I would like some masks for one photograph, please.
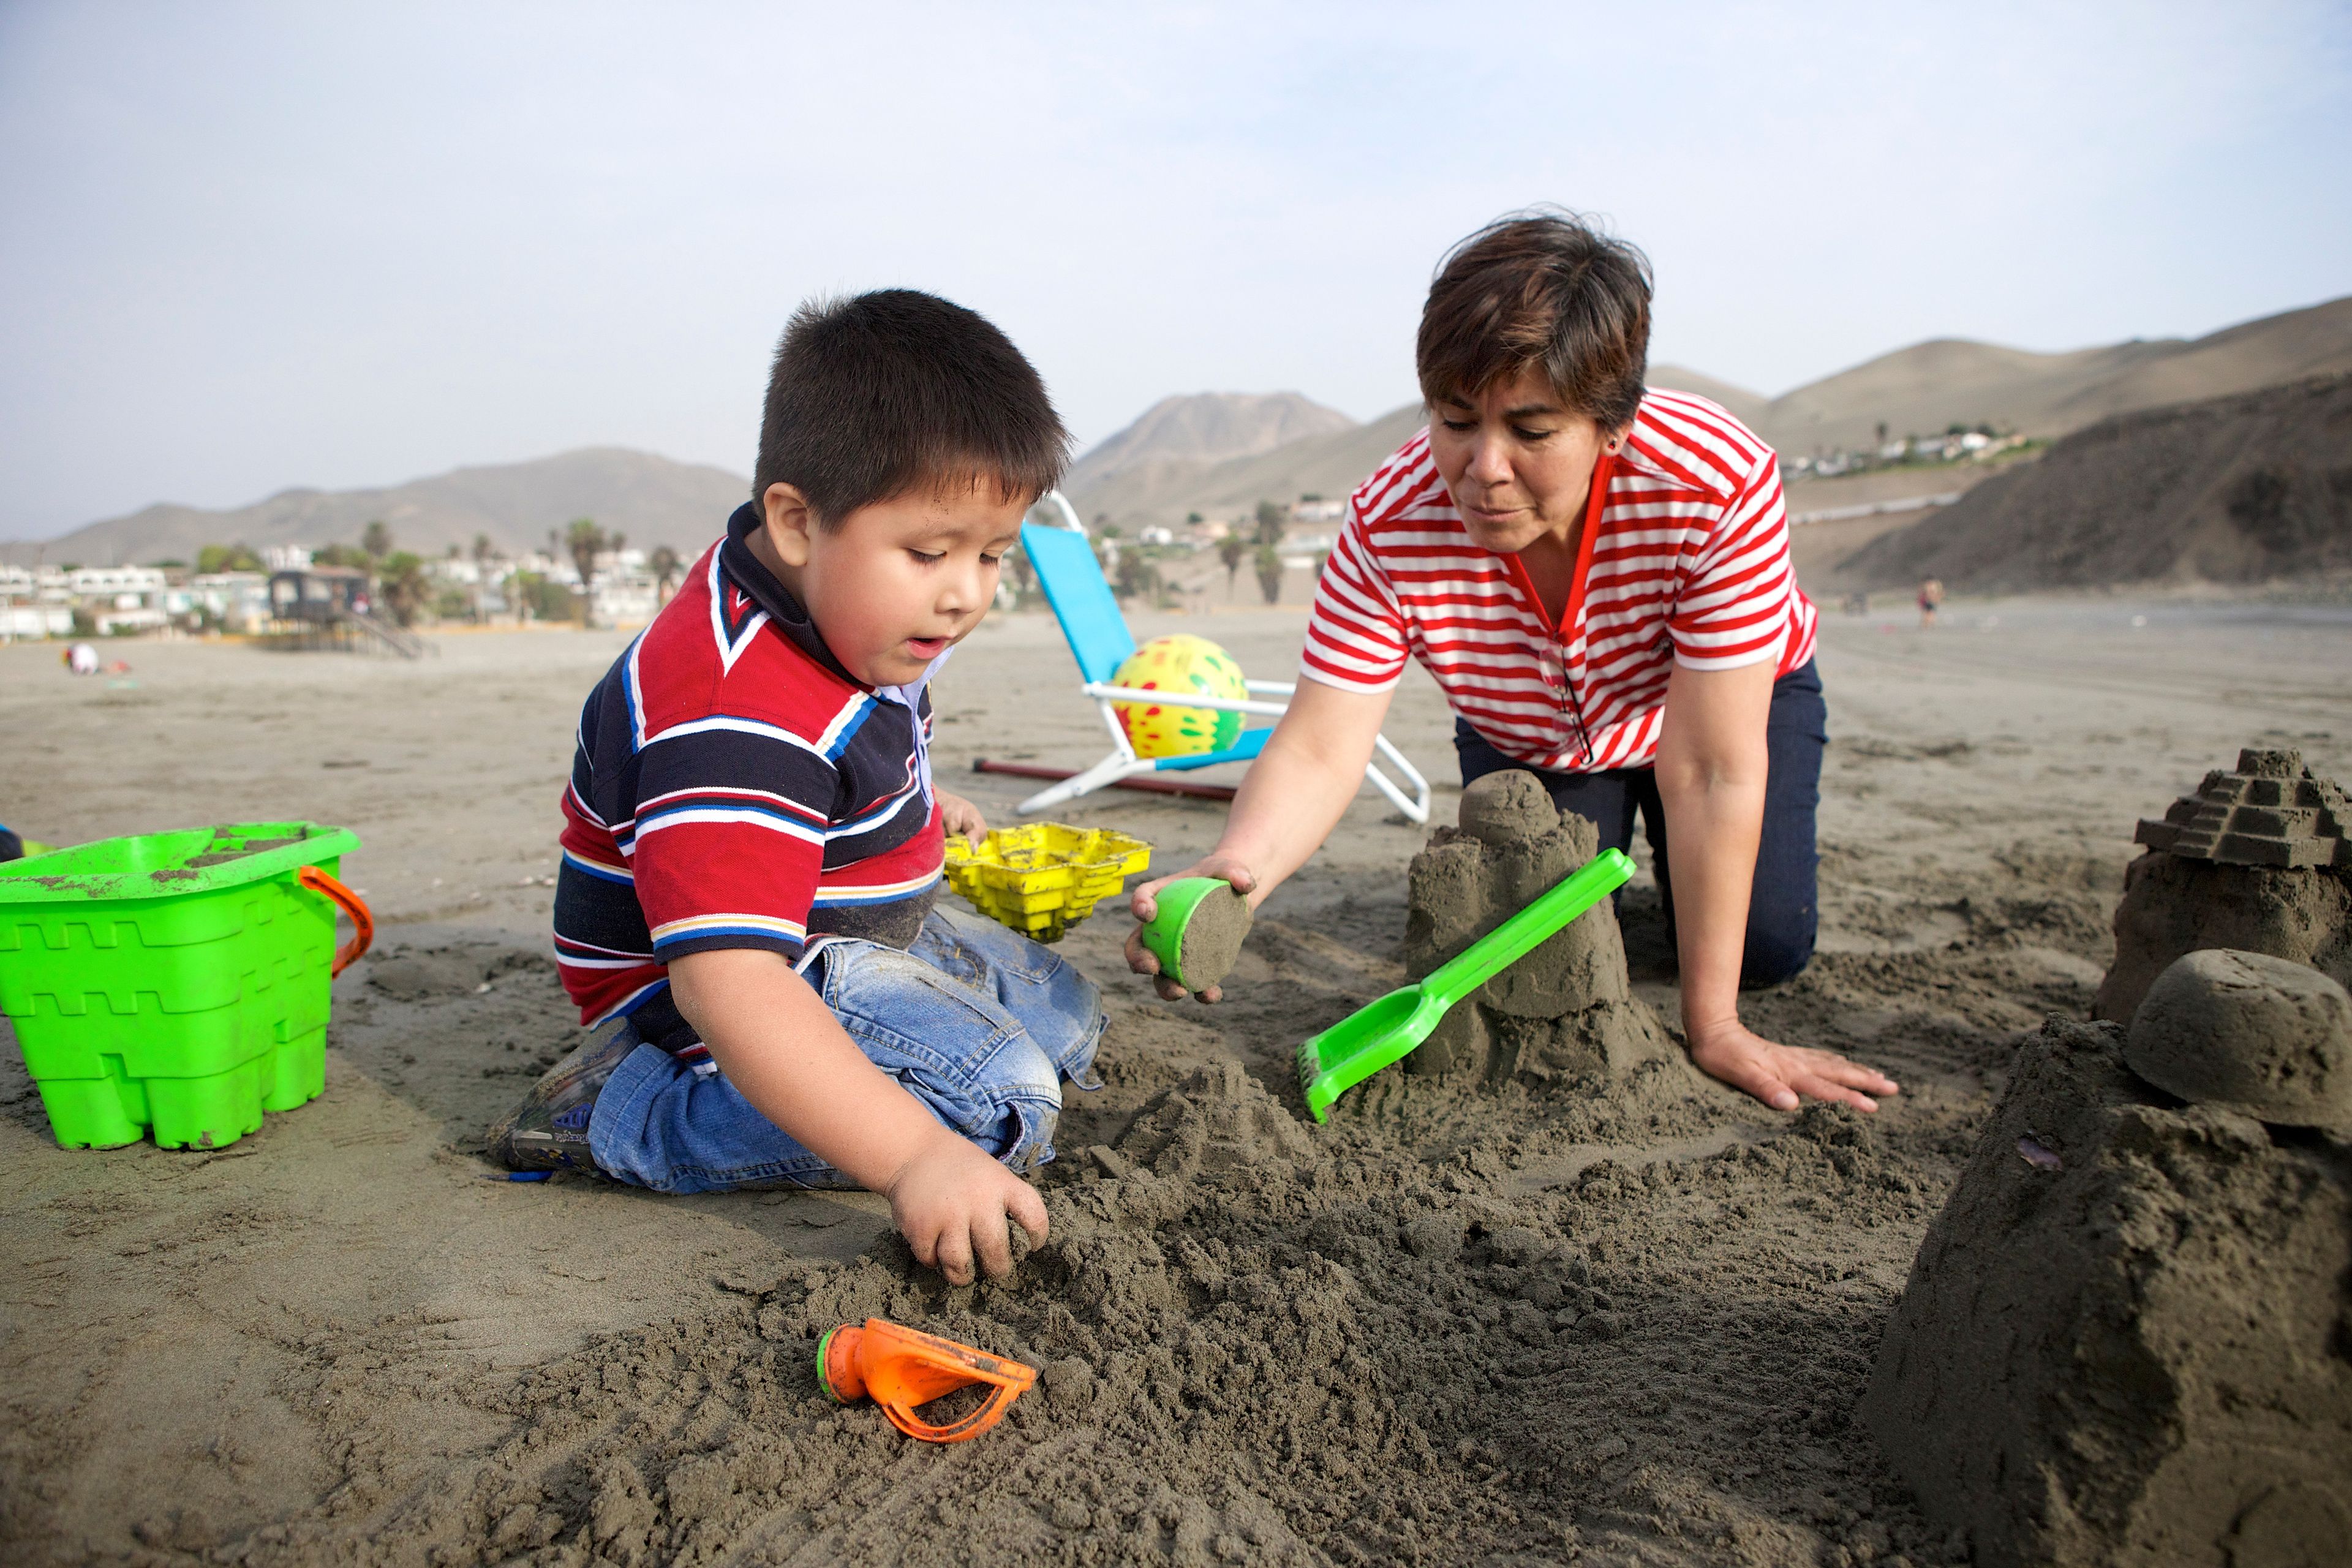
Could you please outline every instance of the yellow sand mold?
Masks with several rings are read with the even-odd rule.
[[[976,846],[961,836],[950,836],[946,843],[945,874],[951,888],[985,915],[1039,942],[1052,942],[1089,915],[1099,900],[1120,891],[1126,878],[1149,868],[1151,847],[1137,838],[1108,829],[1082,829],[1056,823],[1038,823],[991,831]]]

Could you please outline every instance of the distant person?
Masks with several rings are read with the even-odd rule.
[[[63,663],[69,673],[79,676],[96,675],[101,673],[101,663],[97,649],[90,643],[79,641],[69,645],[64,651]]]
[[[1935,626],[1937,612],[1945,595],[1944,587],[1938,579],[1930,578],[1921,581],[1917,594],[1917,601],[1920,616],[1920,623],[1923,629],[1931,628]]]
[[[1817,931],[1815,806],[1826,731],[1823,696],[1813,661],[1817,612],[1795,584],[1776,454],[1719,405],[1685,394],[1643,392],[1652,283],[1645,258],[1573,216],[1542,214],[1498,221],[1459,245],[1441,264],[1420,320],[1416,371],[1433,418],[1356,490],[1316,595],[1297,693],[1245,778],[1214,850],[1172,876],[1217,876],[1258,902],[1317,851],[1353,797],[1406,661],[1419,658],[1453,705],[1463,782],[1507,768],[1532,771],[1559,805],[1597,822],[1601,844],[1625,849],[1641,816],[1679,952],[1683,1022],[1696,1065],[1782,1110],[1811,1096],[1870,1110],[1895,1083],[1828,1051],[1784,1046],[1754,1034],[1738,1019],[1738,989],[1788,980],[1811,962]],[[1149,920],[1165,877],[1137,889],[1133,912]],[[1129,964],[1156,973],[1157,963],[1131,938]]]
[[[1023,1175],[1051,1157],[1065,1078],[1090,1089],[1104,1018],[1096,987],[1051,951],[977,916],[937,906],[946,834],[986,831],[976,806],[935,786],[928,753],[931,676],[987,610],[1025,511],[1060,476],[1068,439],[1035,371],[1002,332],[978,314],[922,292],[887,289],[796,311],[773,360],[751,498],[586,700],[568,790],[553,925],[563,982],[596,1036],[551,1069],[489,1134],[488,1152],[514,1170],[582,1169],[670,1194],[772,1186],[861,1186],[885,1194],[914,1255],[957,1284],[1011,1268],[1008,1216],[1042,1241],[1047,1215]]]

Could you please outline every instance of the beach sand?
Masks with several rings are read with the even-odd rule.
[[[546,952],[557,806],[580,700],[626,639],[612,633],[452,634],[421,664],[191,644],[111,643],[129,677],[69,679],[51,645],[0,648],[0,821],[57,843],[236,819],[308,817],[358,830],[343,870],[382,921],[373,954],[337,982],[325,1095],[222,1152],[58,1152],[13,1049],[0,1046],[0,1539],[9,1561],[817,1563],[1079,1562],[1946,1562],[1959,1546],[1927,1525],[1852,1412],[1912,1258],[1983,1123],[2016,1043],[2050,1014],[2088,1017],[2134,826],[2247,745],[2298,746],[2320,773],[2352,777],[2352,616],[2201,600],[1956,603],[1929,635],[1903,614],[1822,621],[1832,741],[1823,777],[1821,957],[1801,979],[1746,1001],[1759,1029],[1870,1059],[1906,1085],[1880,1115],[1772,1113],[1670,1064],[1627,1080],[1477,1083],[1387,1074],[1307,1125],[1289,1061],[1295,1043],[1403,978],[1404,868],[1425,837],[1366,790],[1318,858],[1265,905],[1218,1007],[1159,1003],[1117,957],[1129,922],[1109,904],[1063,945],[1106,992],[1105,1089],[1070,1097],[1045,1188],[1056,1234],[1008,1284],[950,1292],[910,1263],[876,1196],[765,1193],[673,1200],[583,1182],[488,1182],[478,1134],[579,1034]],[[1003,823],[1032,784],[967,772],[976,755],[1080,767],[1105,743],[1048,616],[992,617],[940,679],[939,776]],[[830,1406],[809,1371],[817,1334],[873,1311],[1043,1364],[1044,1383],[981,1442],[941,1450],[900,1440],[871,1409]],[[1220,806],[1105,791],[1056,815],[1141,836],[1170,872],[1213,842]],[[1288,607],[1136,621],[1218,639],[1257,678],[1290,674],[1305,616]],[[1443,823],[1458,795],[1444,704],[1418,669],[1407,672],[1387,732],[1433,779]],[[1638,881],[1622,909],[1637,995],[1675,1022],[1654,890]]]

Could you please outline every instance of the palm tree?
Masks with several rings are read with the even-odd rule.
[[[672,586],[683,570],[683,563],[676,551],[667,544],[656,545],[647,557],[647,568],[656,579],[657,607],[667,604],[671,596]]]
[[[563,543],[575,566],[580,582],[577,616],[583,628],[590,620],[591,597],[597,557],[608,550],[619,548],[620,537],[607,535],[592,518],[583,517],[572,521],[563,536]]]
[[[1254,567],[1266,605],[1273,605],[1279,602],[1284,573],[1283,563],[1275,546],[1269,542],[1259,546],[1254,557]]]
[[[379,604],[404,629],[413,625],[425,603],[428,589],[421,558],[409,552],[395,552],[383,558],[380,569]]]
[[[1230,531],[1218,542],[1217,554],[1228,574],[1228,597],[1232,598],[1237,578],[1238,568],[1248,552],[1248,543],[1237,528]]]
[[[477,532],[472,544],[471,554],[476,569],[474,597],[474,619],[478,625],[486,620],[486,595],[489,563],[495,556],[495,549],[487,532]]]
[[[1256,506],[1255,514],[1257,542],[1261,546],[1271,547],[1279,543],[1288,519],[1287,509],[1271,500],[1262,500]]]

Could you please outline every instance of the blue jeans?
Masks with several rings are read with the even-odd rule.
[[[1816,668],[1811,661],[1775,680],[1767,723],[1768,774],[1761,835],[1752,882],[1741,979],[1743,987],[1767,986],[1792,978],[1809,965],[1818,935],[1816,819],[1821,766],[1826,744],[1826,708]],[[1596,822],[1601,847],[1629,849],[1638,811],[1650,846],[1670,938],[1675,925],[1666,824],[1653,770],[1643,767],[1579,774],[1536,770],[1500,752],[1458,716],[1455,739],[1464,783],[1504,769],[1523,769],[1543,780],[1556,805]]]
[[[1092,1067],[1105,1022],[1096,985],[1050,950],[976,915],[939,908],[907,951],[854,939],[831,942],[811,963],[807,977],[864,1055],[924,1104],[940,1121],[1021,1173],[1050,1161],[1065,1077],[1086,1089],[1100,1087]],[[698,1072],[660,1048],[640,1042],[600,1091],[590,1122],[590,1150],[599,1168],[619,1180],[663,1192],[687,1194],[759,1186],[849,1187],[856,1184],[775,1126],[719,1073]]]

